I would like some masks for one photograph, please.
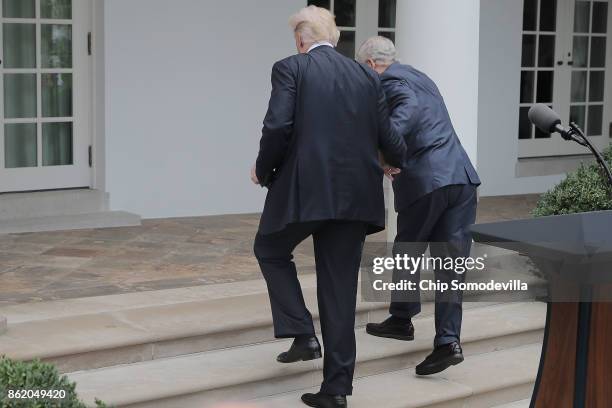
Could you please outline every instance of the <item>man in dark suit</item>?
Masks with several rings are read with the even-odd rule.
[[[385,97],[377,74],[369,68],[343,56],[334,49],[340,35],[333,17],[328,10],[311,6],[302,10],[290,19],[299,53],[275,63],[272,74],[272,93],[264,125],[259,154],[252,176],[253,180],[269,189],[254,247],[254,251],[268,286],[276,338],[294,338],[291,348],[276,358],[281,364],[320,358],[321,354],[311,315],[305,305],[292,254],[296,246],[308,237],[313,236],[316,264],[318,301],[325,353],[324,362],[324,379],[319,394],[304,394],[302,400],[311,407],[347,407],[346,396],[351,394],[356,352],[354,329],[359,267],[365,235],[383,230],[385,225],[385,212],[382,179],[384,175],[379,159],[379,150],[390,164],[401,167],[406,148],[402,139],[392,131]]]
[[[392,124],[397,133],[404,137],[408,150],[401,174],[394,175],[392,170],[388,173],[394,178],[395,208],[398,213],[397,234],[394,247],[395,251],[417,257],[425,253],[428,246],[432,257],[456,258],[469,256],[472,242],[468,227],[475,222],[477,203],[477,187],[481,182],[458,138],[443,99],[436,85],[428,76],[412,67],[396,62],[396,51],[393,42],[384,37],[374,37],[365,42],[358,52],[359,61],[366,63],[379,73],[389,104]],[[462,292],[452,292],[445,295],[436,292],[435,326],[436,332],[433,353],[415,368],[418,375],[434,374],[463,361],[460,337],[462,318]],[[414,329],[411,319],[422,310],[417,292],[416,296],[395,296],[390,307],[391,317],[379,324],[369,324],[366,331],[371,335],[408,341],[414,339]],[[452,280],[463,280],[465,275],[445,270],[435,270],[435,279],[449,284]],[[420,270],[412,277],[395,270],[394,280],[411,279],[419,281]]]

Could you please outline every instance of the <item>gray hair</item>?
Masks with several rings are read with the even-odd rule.
[[[380,36],[376,36],[368,39],[361,46],[357,54],[357,60],[362,63],[372,60],[377,63],[384,65],[389,65],[397,61],[396,57],[397,53],[394,43],[388,38]]]

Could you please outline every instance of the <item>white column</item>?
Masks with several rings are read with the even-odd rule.
[[[400,62],[413,66],[429,75],[437,84],[445,100],[456,130],[463,145],[475,166],[477,165],[478,95],[480,0],[398,0],[396,42]],[[393,210],[389,210],[389,223],[394,225],[396,217]],[[389,228],[389,235],[396,233]]]

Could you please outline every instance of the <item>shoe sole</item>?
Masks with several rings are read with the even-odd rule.
[[[416,369],[416,374],[420,376],[424,376],[436,374],[444,371],[452,366],[456,366],[464,361],[464,357],[452,357],[442,362],[434,367],[426,369]]]
[[[305,399],[302,396],[301,400],[304,404],[310,407],[317,408],[319,408],[323,406],[319,404],[318,403],[309,401]]]
[[[317,408],[319,407],[319,405],[315,403],[311,403],[303,399],[302,398],[302,402],[306,405],[310,407]]]
[[[308,361],[310,361],[322,358],[322,353],[320,352],[314,352],[307,355],[302,356],[301,358],[289,361],[282,361],[278,359],[277,358],[277,362],[284,364],[289,364],[298,362],[303,361],[303,362]]]
[[[378,337],[392,339],[403,341],[413,341],[414,339],[414,335],[411,336],[407,335],[384,334],[382,333],[374,332],[366,328],[366,333],[373,336]]]

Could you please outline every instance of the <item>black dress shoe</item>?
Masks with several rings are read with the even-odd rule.
[[[456,342],[437,347],[423,362],[416,367],[416,375],[429,375],[441,372],[452,366],[459,364],[464,361],[464,357],[462,353],[462,349],[459,343]]]
[[[321,393],[313,394],[310,393],[302,395],[301,400],[307,405],[311,407],[320,408],[348,408],[346,396],[335,395],[335,396]]]
[[[308,361],[321,358],[322,356],[321,348],[318,340],[316,336],[309,336],[296,338],[288,351],[282,353],[277,357],[277,361],[281,363],[292,363],[300,361]]]
[[[403,319],[392,316],[381,323],[369,323],[366,327],[366,332],[371,335],[379,337],[388,338],[405,341],[410,341],[414,340],[414,327],[410,319]]]

